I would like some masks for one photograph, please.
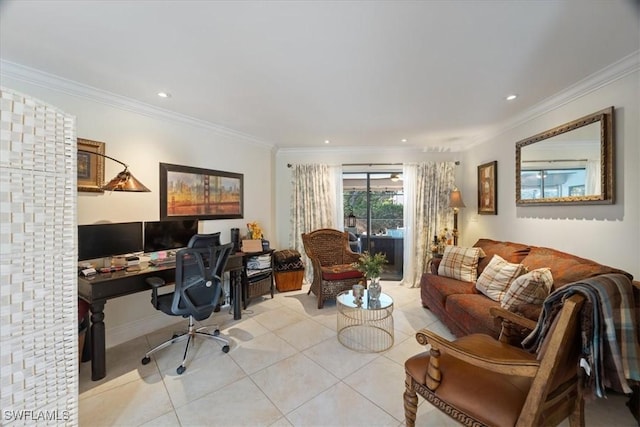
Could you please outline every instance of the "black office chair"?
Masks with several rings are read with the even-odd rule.
[[[152,288],[152,303],[155,308],[169,315],[189,317],[189,323],[187,332],[175,335],[170,339],[149,351],[142,360],[142,364],[148,364],[150,360],[150,355],[172,344],[187,340],[182,363],[175,372],[182,374],[186,369],[186,362],[189,345],[198,336],[218,341],[223,343],[222,352],[229,352],[229,341],[219,336],[218,328],[212,333],[203,331],[206,327],[196,329],[194,323],[208,318],[217,306],[221,293],[223,272],[232,249],[233,243],[222,245],[208,244],[205,239],[198,239],[198,247],[179,250],[176,255],[176,267],[175,288],[174,292],[158,296],[158,288],[165,285],[164,279],[152,277],[145,280]]]

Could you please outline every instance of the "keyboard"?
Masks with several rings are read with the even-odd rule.
[[[152,265],[157,266],[164,266],[174,264],[176,263],[176,257],[166,257],[166,258],[151,260],[148,262]]]

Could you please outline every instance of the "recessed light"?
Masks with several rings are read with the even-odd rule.
[[[325,140],[324,142],[325,144],[329,144],[331,142],[329,140]]]
[[[515,100],[518,96],[517,94],[511,94],[506,97],[506,100],[511,101],[511,100]]]
[[[406,143],[408,140],[405,138],[401,139],[402,144],[403,143]]]
[[[171,94],[166,92],[161,92],[157,93],[158,96],[162,98],[170,98],[171,96]]]

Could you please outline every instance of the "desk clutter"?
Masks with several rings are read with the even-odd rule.
[[[279,292],[285,292],[301,289],[304,276],[304,266],[300,253],[296,250],[287,249],[274,252],[274,271],[276,287]]]

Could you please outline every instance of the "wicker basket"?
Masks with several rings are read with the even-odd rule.
[[[302,284],[304,276],[304,270],[295,270],[289,271],[275,272],[275,277],[276,287],[279,292],[284,292],[298,290],[302,289]]]
[[[265,277],[254,281],[250,280],[248,283],[248,298],[251,298],[263,295],[267,293],[272,293],[272,275],[270,274]]]

